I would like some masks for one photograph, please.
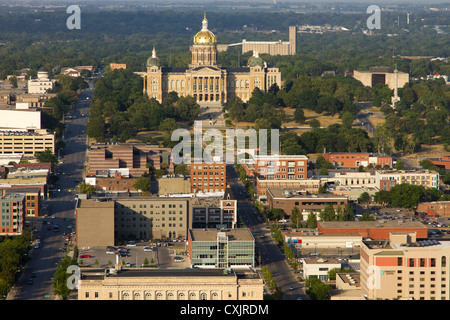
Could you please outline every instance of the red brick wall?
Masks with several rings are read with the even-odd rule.
[[[332,233],[357,233],[364,237],[368,237],[374,240],[389,240],[389,232],[416,232],[416,238],[427,238],[427,228],[328,228],[324,229],[319,223],[318,227],[321,232],[325,234]]]

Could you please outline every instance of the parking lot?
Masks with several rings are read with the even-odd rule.
[[[142,267],[149,266],[161,268],[185,268],[190,267],[189,259],[184,252],[184,247],[166,246],[150,246],[139,244],[135,246],[117,246],[113,248],[99,247],[82,250],[80,250],[78,259],[80,267],[112,267],[117,263],[125,267]],[[122,254],[118,253],[117,249],[121,249]],[[150,247],[151,251],[147,248]]]

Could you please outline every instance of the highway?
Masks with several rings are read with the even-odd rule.
[[[58,177],[55,190],[50,192],[50,197],[43,201],[42,206],[45,208],[38,218],[27,219],[34,225],[37,230],[35,236],[41,238],[40,248],[35,249],[33,245],[30,253],[31,259],[25,266],[21,276],[8,295],[8,300],[51,300],[56,298],[53,292],[52,280],[58,263],[64,256],[63,248],[66,240],[65,234],[69,234],[75,229],[75,212],[76,198],[75,189],[77,184],[82,181],[86,152],[86,137],[85,133],[90,103],[92,96],[92,80],[89,89],[83,91],[79,96],[79,100],[69,112],[76,118],[69,120],[65,119],[66,128],[63,138],[66,144],[65,148],[60,158],[60,164],[54,169]],[[59,231],[53,231],[53,225],[59,225]],[[49,216],[43,215],[44,210]]]

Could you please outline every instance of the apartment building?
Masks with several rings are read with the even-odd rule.
[[[255,267],[255,239],[249,229],[225,229],[221,230],[213,229],[190,229],[188,232],[188,251],[190,262],[192,267],[205,268],[219,268],[224,269],[231,268],[233,269]]]
[[[30,187],[28,188],[12,188],[3,190],[5,195],[18,194],[22,194],[25,196],[24,207],[24,212],[25,216],[30,217],[38,217],[41,207],[41,189],[38,187]]]
[[[191,193],[213,193],[224,192],[227,186],[226,181],[226,162],[212,163],[208,163],[200,161],[199,162],[193,161],[190,165]]]
[[[375,240],[365,240],[361,246],[361,287],[363,296],[368,300],[387,299],[428,300],[449,300],[449,273],[448,269],[450,249],[450,241],[422,238],[413,232],[392,232],[389,238],[383,241]]]
[[[45,130],[36,130],[34,131],[0,131],[0,154],[22,154],[26,156],[33,156],[37,153],[45,151],[48,149],[55,153],[55,137],[53,133],[50,133]]]
[[[375,174],[376,184],[379,190],[384,190],[389,191],[394,185],[406,183],[408,184],[424,186],[426,188],[439,188],[439,174],[436,172],[427,170],[415,171],[408,171],[402,170],[400,171],[376,171]]]
[[[228,272],[221,269],[163,269],[121,269],[112,271],[101,269],[92,270],[87,268],[81,270],[81,277],[78,288],[78,300],[236,300],[263,300],[264,281],[256,272],[249,270],[232,270]]]
[[[303,155],[275,155],[273,156],[256,156],[251,159],[245,159],[241,160],[241,164],[246,173],[247,176],[263,179],[272,180],[300,180],[307,179],[307,174],[308,158]]]
[[[23,230],[24,217],[25,213],[25,195],[21,193],[10,193],[0,197],[0,206],[1,210],[0,217],[0,236],[11,236],[18,235],[22,234]]]

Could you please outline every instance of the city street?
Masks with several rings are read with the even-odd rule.
[[[64,234],[69,234],[75,230],[75,207],[76,203],[75,194],[76,185],[82,180],[86,149],[85,138],[86,125],[88,120],[87,115],[89,111],[89,100],[85,99],[92,96],[91,90],[87,89],[79,95],[79,100],[69,113],[76,117],[72,120],[65,120],[66,128],[64,135],[66,146],[60,157],[60,163],[55,171],[58,177],[55,189],[49,191],[50,197],[43,201],[42,205],[45,209],[38,218],[30,219],[37,229],[35,236],[41,236],[41,243],[38,249],[32,248],[30,252],[31,259],[26,265],[20,278],[8,296],[8,300],[28,300],[55,299],[53,293],[52,278],[58,263],[64,256],[63,248],[65,240]],[[59,231],[53,231],[53,225],[59,225]],[[50,231],[44,221],[49,223]],[[49,215],[44,217],[44,211]]]
[[[271,236],[270,232],[265,223],[261,222],[261,217],[258,218],[257,211],[247,194],[244,186],[239,179],[239,174],[235,171],[234,166],[227,166],[227,182],[230,186],[234,194],[238,201],[238,216],[247,227],[251,227],[252,232],[255,237],[255,245],[258,252],[259,252],[261,265],[258,267],[267,266],[273,277],[278,287],[280,287],[283,293],[283,300],[297,300],[298,297],[302,297],[303,300],[308,299],[305,293],[304,287],[298,282],[294,273],[287,263],[284,256]]]

